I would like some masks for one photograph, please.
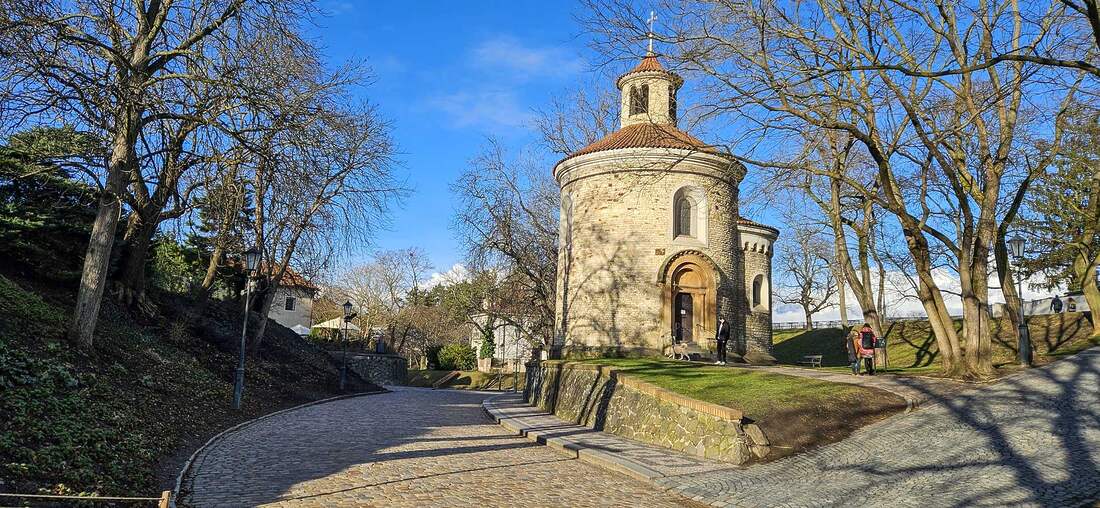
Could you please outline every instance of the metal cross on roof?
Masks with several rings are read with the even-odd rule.
[[[651,10],[649,18],[647,20],[649,30],[647,35],[648,39],[648,53],[653,54],[653,25],[657,18],[654,11]]]

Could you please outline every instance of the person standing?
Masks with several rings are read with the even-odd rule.
[[[853,326],[844,338],[849,364],[852,370],[852,375],[859,375],[860,371],[860,332]]]
[[[1063,307],[1063,303],[1057,294],[1051,299],[1050,308],[1051,312],[1057,314],[1062,312]]]
[[[872,329],[869,324],[865,323],[859,332],[860,348],[860,355],[864,361],[864,366],[865,370],[868,375],[875,375],[875,370],[874,361],[876,337]]]
[[[717,350],[717,359],[716,364],[725,365],[726,363],[726,354],[728,342],[730,335],[730,328],[725,318],[721,318],[716,332]]]
[[[1067,303],[1066,307],[1068,312],[1073,313],[1077,311],[1077,304],[1074,298],[1070,296],[1067,300]]]

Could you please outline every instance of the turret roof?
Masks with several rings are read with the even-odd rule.
[[[683,82],[679,75],[665,69],[658,59],[656,54],[652,53],[647,53],[635,67],[629,71],[619,76],[616,82],[617,87],[621,87],[622,80],[627,77],[636,73],[645,72],[660,72],[669,75],[676,84],[677,87]]]

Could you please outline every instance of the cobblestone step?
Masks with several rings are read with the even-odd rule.
[[[567,455],[647,481],[683,475],[734,469],[739,467],[725,463],[707,460],[683,454],[670,450],[637,442],[579,425],[568,423],[553,415],[525,403],[520,393],[505,393],[485,400],[482,405],[491,418],[506,429],[530,440],[557,450]]]

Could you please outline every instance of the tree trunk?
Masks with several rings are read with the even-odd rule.
[[[119,276],[118,294],[119,300],[127,305],[137,309],[147,316],[155,314],[156,308],[146,299],[146,267],[148,254],[153,237],[156,233],[159,223],[156,219],[143,218],[141,213],[136,211],[130,214],[127,224],[126,233],[123,240],[124,245]]]
[[[838,290],[839,316],[843,328],[847,328],[849,326],[847,314],[846,299],[845,278],[843,272],[839,273],[835,273],[835,278],[837,282]]]
[[[1100,289],[1097,285],[1097,266],[1100,261],[1100,255],[1090,260],[1079,252],[1074,261],[1074,271],[1077,275],[1077,279],[1090,310],[1089,314],[1094,336],[1100,335]]]
[[[932,264],[927,243],[922,233],[909,227],[903,228],[907,244],[914,261],[914,265],[918,280],[918,297],[928,316],[938,348],[944,374],[953,377],[959,376],[965,367],[961,361],[962,353],[954,326],[941,294],[933,279],[931,271]]]
[[[72,320],[67,333],[69,338],[83,351],[91,351],[93,347],[93,338],[104,290],[106,285],[110,258],[121,211],[121,195],[124,190],[124,173],[133,166],[133,143],[136,138],[137,119],[141,116],[136,110],[130,109],[123,112],[112,143],[105,186],[98,199],[98,207],[86,252]]]
[[[217,274],[217,270],[220,265],[225,249],[223,245],[217,244],[212,253],[206,271],[204,278],[201,284],[203,298],[208,298]]]
[[[249,355],[256,355],[262,343],[262,339],[266,331],[266,327],[269,321],[268,316],[272,307],[277,287],[275,284],[269,284],[259,295],[253,294],[254,300],[254,304],[249,308],[260,316],[259,321],[254,330],[249,332],[247,336],[248,341],[247,348]]]
[[[840,199],[840,181],[832,178],[829,212],[834,239],[834,250],[836,261],[843,276],[838,278],[838,280],[844,279],[852,290],[860,307],[865,322],[870,324],[876,335],[880,335],[883,331],[881,319],[876,306],[872,288],[863,284],[853,265],[848,250],[848,246],[844,228],[840,213],[841,208]],[[864,246],[867,242],[861,242]]]
[[[1002,318],[1007,320],[1011,329],[1010,338],[1015,344],[1019,344],[1019,332],[1020,320],[1019,311],[1022,304],[1014,279],[1015,274],[1010,262],[1004,236],[1000,235],[994,246],[994,255],[998,278],[1005,301],[1005,310]]]
[[[805,315],[805,322],[806,324],[805,329],[808,331],[813,329],[812,312],[808,306],[803,306],[804,311]]]

